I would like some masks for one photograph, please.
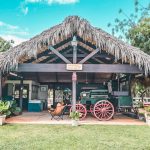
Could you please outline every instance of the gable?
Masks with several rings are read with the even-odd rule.
[[[78,47],[85,50],[92,51],[92,49],[99,48],[100,51],[108,54],[114,57],[116,62],[117,61],[121,61],[119,62],[124,63],[134,64],[139,67],[139,69],[144,70],[146,76],[147,75],[148,75],[150,71],[150,56],[141,51],[140,49],[129,45],[121,41],[102,30],[91,26],[89,22],[77,16],[70,16],[65,19],[62,23],[47,30],[36,36],[28,41],[25,42],[7,51],[0,56],[0,66],[1,70],[5,71],[7,70],[8,71],[12,68],[17,68],[19,63],[23,63],[32,59],[36,62],[31,61],[31,62],[36,63],[43,62],[41,61],[47,62],[44,60],[49,58],[48,57],[52,54],[48,52],[48,47],[49,45],[54,47],[55,48],[59,51],[65,52],[68,47],[69,50],[67,43],[62,44],[61,48],[61,43],[65,42],[72,39],[73,36],[77,36],[78,42]],[[50,58],[52,59],[50,61],[54,62],[54,58]],[[106,61],[101,58],[101,62]],[[47,56],[42,56],[45,55]],[[103,62],[106,63],[108,62]]]

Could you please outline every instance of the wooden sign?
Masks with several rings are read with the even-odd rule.
[[[78,70],[82,70],[82,64],[67,64],[66,67],[67,70],[71,70],[75,71]]]

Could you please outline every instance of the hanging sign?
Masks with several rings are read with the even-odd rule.
[[[66,67],[67,70],[71,70],[75,71],[78,70],[82,70],[83,69],[82,64],[67,64]]]

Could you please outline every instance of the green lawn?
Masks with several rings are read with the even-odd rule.
[[[116,150],[134,150],[132,149],[141,150],[150,150],[150,127],[146,126],[116,126],[88,125],[84,125],[77,127],[66,126],[58,125],[7,125],[3,126],[0,126],[0,150],[104,150],[102,149],[109,150],[111,149]]]

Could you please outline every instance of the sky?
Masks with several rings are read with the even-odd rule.
[[[107,32],[111,34],[111,29],[106,26],[110,22],[114,22],[115,17],[123,18],[125,17],[117,12],[121,8],[127,14],[134,12],[134,0],[0,0],[0,36],[8,40],[14,40],[16,45],[23,41],[27,40],[47,29],[62,22],[67,16],[73,15],[77,15],[88,20],[91,24],[96,27],[101,28]],[[139,0],[140,4],[147,6],[150,0]]]

